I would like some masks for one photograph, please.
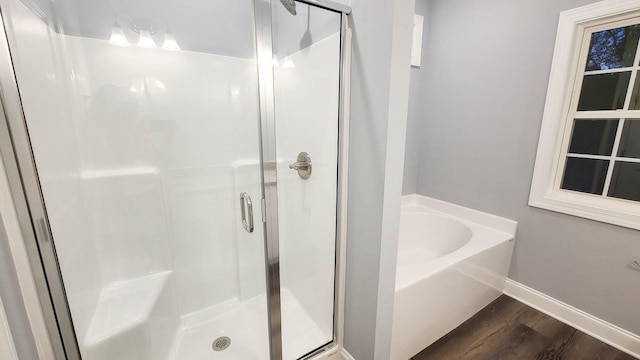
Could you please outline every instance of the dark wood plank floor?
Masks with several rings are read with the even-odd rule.
[[[414,360],[451,360],[468,359],[491,360],[592,360],[631,360],[635,358],[507,296],[503,295],[486,307],[473,317],[445,336],[412,358]]]

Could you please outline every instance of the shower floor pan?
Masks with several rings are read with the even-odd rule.
[[[269,360],[267,325],[266,300],[263,295],[243,302],[232,300],[210,309],[206,309],[183,318],[167,360],[245,360]],[[327,332],[322,330],[304,310],[295,297],[288,291],[283,289],[281,294],[283,333],[283,359],[288,360],[297,359],[323,344],[318,342]],[[230,344],[226,349],[218,351],[213,350],[213,342],[224,335],[230,339]]]

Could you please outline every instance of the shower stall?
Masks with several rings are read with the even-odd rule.
[[[0,0],[1,23],[0,44],[0,152],[8,172],[14,200],[56,359],[135,360],[260,359],[307,359],[335,348],[339,329],[339,268],[344,229],[346,98],[349,46],[346,20],[350,8],[330,1],[224,0],[64,0]]]

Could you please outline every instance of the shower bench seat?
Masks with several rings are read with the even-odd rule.
[[[102,289],[88,330],[84,340],[84,347],[88,358],[104,360],[120,358],[125,355],[130,356],[135,350],[137,359],[145,359],[156,358],[158,351],[169,345],[174,332],[177,327],[177,319],[172,319],[170,308],[175,305],[168,288],[172,271],[164,271],[128,280],[116,281],[109,284]]]

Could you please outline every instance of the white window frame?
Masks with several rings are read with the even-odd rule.
[[[589,42],[589,38],[585,34],[601,29],[618,27],[626,21],[640,17],[640,0],[605,0],[593,4],[562,12],[560,15],[555,47],[536,158],[529,200],[529,205],[585,218],[640,230],[640,202],[632,201],[560,189],[561,182],[575,111],[571,113],[572,104],[576,103],[581,87]],[[640,110],[615,111],[598,111],[599,116],[607,118],[640,118]],[[630,87],[638,69],[638,56],[636,56]],[[606,181],[610,182],[611,170]],[[593,159],[598,156],[588,156]]]

